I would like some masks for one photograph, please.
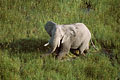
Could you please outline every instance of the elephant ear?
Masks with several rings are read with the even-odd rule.
[[[52,36],[52,30],[56,27],[56,23],[52,22],[53,21],[48,21],[45,26],[45,29],[50,36]]]
[[[75,28],[76,27],[69,27],[66,31],[64,35],[63,36],[62,43],[63,43],[68,40],[72,37],[75,37],[76,36],[76,32],[77,32]]]

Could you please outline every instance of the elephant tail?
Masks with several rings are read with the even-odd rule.
[[[95,46],[92,40],[93,39],[90,40],[93,47],[97,52],[98,50]]]

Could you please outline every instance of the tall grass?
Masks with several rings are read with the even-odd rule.
[[[120,62],[120,35],[119,37],[120,29],[120,19],[119,12],[120,14],[119,5],[120,1],[118,0],[103,0],[99,1],[93,0],[92,1],[88,0],[52,0],[0,0],[0,76],[2,80],[38,80],[62,80],[60,79],[67,80],[102,80],[111,80],[120,79],[120,70],[119,66]],[[58,24],[70,24],[78,22],[84,23],[90,30],[92,34],[92,39],[95,44],[99,49],[100,50],[96,52],[91,46],[89,53],[85,57],[81,56],[78,58],[74,60],[66,61],[60,61],[56,60],[52,57],[41,58],[40,55],[45,53],[48,51],[49,47],[44,47],[43,45],[49,40],[49,36],[48,35],[44,29],[44,26],[47,21],[53,21],[57,23]],[[88,8],[88,4],[90,5]]]

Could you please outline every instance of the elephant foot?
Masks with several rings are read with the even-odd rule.
[[[58,59],[56,60],[62,60],[62,57],[60,56],[55,57]]]
[[[83,56],[86,56],[85,53],[82,53]]]
[[[58,55],[55,57],[59,60],[63,60],[65,57],[65,56],[61,54],[62,55]]]

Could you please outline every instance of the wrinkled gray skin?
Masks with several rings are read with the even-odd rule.
[[[57,25],[56,23],[49,21],[48,21],[45,26],[45,29],[50,36],[51,37],[48,43],[46,44],[45,45],[45,46],[49,45],[49,42],[51,46],[51,50],[48,54],[52,53],[58,48],[59,48],[59,52],[56,54],[58,54],[57,57],[58,59],[62,59],[62,57],[65,57],[63,56],[69,52],[69,51],[74,52],[74,50],[80,50],[78,51],[82,54],[84,54],[84,51],[89,49],[89,42],[91,38],[91,34],[87,27],[82,23],[78,23],[67,25]]]

